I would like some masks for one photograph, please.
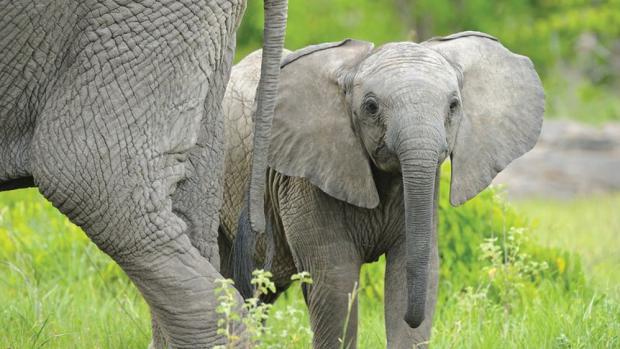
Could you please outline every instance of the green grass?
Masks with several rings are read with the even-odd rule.
[[[534,235],[543,245],[554,246],[564,249],[577,252],[581,255],[587,274],[597,289],[607,292],[620,301],[620,194],[591,198],[584,198],[566,202],[548,201],[526,201],[517,203],[518,209],[532,219],[535,226]]]
[[[620,196],[609,196],[566,203],[536,201],[519,203],[517,208],[535,220],[534,239],[542,244],[580,252],[587,278],[566,278],[555,274],[572,273],[568,268],[554,266],[554,278],[541,278],[530,287],[529,276],[503,279],[490,278],[490,269],[480,270],[476,278],[464,278],[471,288],[455,286],[456,276],[448,274],[441,282],[441,292],[431,345],[437,348],[620,348],[620,303],[617,286],[620,280],[619,229]],[[0,348],[144,348],[149,344],[150,332],[148,309],[136,290],[113,262],[93,245],[78,228],[71,224],[33,190],[22,190],[0,194]],[[360,313],[359,348],[380,348],[385,346],[382,303],[383,293],[383,260],[363,267],[360,291]],[[299,322],[307,325],[307,317],[299,290],[295,286],[276,303],[274,310],[286,312],[287,305],[298,309]],[[309,336],[294,338],[282,333],[292,348],[309,348]],[[268,322],[276,332],[291,326],[291,319],[274,317]],[[518,292],[496,295],[494,291],[510,290],[513,285],[521,288]]]
[[[0,194],[0,348],[147,348],[150,338],[149,314],[146,305],[137,291],[115,263],[92,244],[80,229],[73,225],[34,190],[21,190]]]

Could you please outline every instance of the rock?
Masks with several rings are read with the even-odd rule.
[[[531,151],[515,161],[496,177],[493,184],[505,184],[509,198],[520,199],[532,197],[569,199],[574,197],[620,191],[620,123],[611,123],[599,128],[578,123],[573,121],[557,120],[547,120],[544,124],[541,136],[536,146]]]

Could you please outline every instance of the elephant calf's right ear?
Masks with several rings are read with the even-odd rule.
[[[342,72],[353,68],[370,53],[373,47],[372,43],[348,39],[341,42],[310,46],[288,55],[283,62],[280,78],[279,89],[272,129],[272,138],[269,155],[269,164],[275,170],[288,176],[303,177],[331,196],[357,206],[368,208],[377,207],[379,200],[368,158],[363,147],[354,131],[342,88],[339,84],[339,77]]]

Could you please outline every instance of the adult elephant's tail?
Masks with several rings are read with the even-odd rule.
[[[287,0],[264,0],[265,21],[264,26],[264,38],[261,71],[261,75],[256,96],[257,106],[254,123],[254,136],[252,168],[249,191],[249,218],[253,231],[260,232],[265,232],[264,196],[267,165],[267,158],[271,136],[271,128],[278,88],[278,81],[286,27],[287,13]]]

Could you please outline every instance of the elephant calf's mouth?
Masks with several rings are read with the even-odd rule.
[[[376,147],[371,156],[376,166],[380,169],[387,172],[399,172],[400,168],[400,163],[396,155],[390,150],[385,141],[383,137],[377,147]]]

